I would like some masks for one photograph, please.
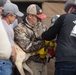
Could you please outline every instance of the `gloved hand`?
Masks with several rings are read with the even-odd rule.
[[[55,55],[55,51],[52,47],[51,49],[48,49],[48,53],[51,57]]]

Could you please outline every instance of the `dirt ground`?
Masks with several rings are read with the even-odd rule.
[[[51,59],[47,66],[48,70],[48,75],[54,75],[54,71],[55,59]]]
[[[54,67],[55,59],[51,59],[49,63],[47,64],[48,74],[49,75],[54,75]],[[12,75],[20,75],[16,67],[14,69],[14,74]]]

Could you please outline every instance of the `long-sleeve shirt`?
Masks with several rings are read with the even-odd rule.
[[[51,40],[55,38],[57,35],[57,42],[56,53],[55,57],[56,55],[56,62],[62,62],[60,61],[65,62],[63,61],[72,62],[76,62],[76,12],[75,12],[68,14],[64,14],[59,17],[55,23],[54,26],[50,27],[47,31],[42,34],[42,38],[45,40]]]

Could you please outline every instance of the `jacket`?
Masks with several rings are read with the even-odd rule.
[[[24,21],[22,22],[17,26],[14,28],[15,40],[16,43],[26,52],[31,52],[35,51],[35,52],[44,47],[44,41],[39,39],[36,39],[46,30],[46,26],[41,22],[38,23],[38,25],[29,25],[26,20],[24,23]],[[41,62],[39,60],[37,61],[37,59],[40,59],[39,55],[33,55],[35,56],[31,56],[29,59],[37,62]],[[37,58],[36,59],[36,57],[37,57]]]

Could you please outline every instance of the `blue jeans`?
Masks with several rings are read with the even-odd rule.
[[[0,60],[0,75],[12,75],[12,64],[10,60]]]
[[[76,63],[70,62],[56,62],[55,65],[55,74],[53,75],[76,75]]]

